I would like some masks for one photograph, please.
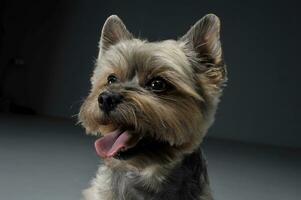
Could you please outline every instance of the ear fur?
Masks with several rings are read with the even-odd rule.
[[[190,29],[180,40],[186,43],[187,48],[194,51],[196,55],[196,59],[199,67],[196,67],[196,72],[203,72],[207,73],[209,79],[214,83],[224,82],[226,78],[226,69],[223,60],[221,44],[220,39],[220,20],[216,15],[212,14],[208,14],[195,23]]]
[[[126,27],[120,18],[116,15],[110,15],[112,16],[108,17],[103,26],[100,40],[99,45],[99,56],[100,56],[102,52],[106,51],[109,47],[117,43],[122,40],[129,40],[133,38],[132,34],[128,31]]]

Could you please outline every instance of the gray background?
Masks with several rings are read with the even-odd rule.
[[[97,54],[97,45],[102,25],[107,17],[111,14],[118,14],[124,21],[129,29],[137,36],[151,40],[175,39],[184,34],[191,25],[206,13],[216,13],[222,20],[222,41],[229,73],[229,80],[217,117],[217,122],[209,133],[211,137],[251,142],[297,147],[301,147],[300,108],[299,103],[301,99],[300,88],[300,75],[301,69],[299,56],[300,52],[300,14],[298,1],[224,1],[102,1],[98,0],[82,1],[13,1],[6,1],[3,16],[5,31],[0,62],[0,70],[13,57],[23,57],[26,66],[22,75],[14,71],[10,73],[5,82],[6,93],[20,104],[32,108],[40,114],[68,118],[77,113],[81,100],[87,95],[89,88],[89,78],[93,69],[93,63]]]

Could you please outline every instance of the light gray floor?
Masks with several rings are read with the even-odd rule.
[[[84,135],[83,130],[72,122],[68,120],[40,117],[12,116],[0,115],[0,200],[76,200],[81,198],[81,190],[88,186],[90,180],[94,175],[99,161],[93,149],[93,138]],[[301,200],[301,154],[300,150],[267,147],[208,139],[204,144],[209,166],[209,171],[215,200]]]

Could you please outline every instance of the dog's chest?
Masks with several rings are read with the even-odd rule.
[[[117,171],[112,173],[111,179],[113,196],[114,195],[116,200],[170,200],[196,200],[200,198],[206,192],[204,190],[208,184],[206,180],[207,173],[205,164],[201,157],[199,153],[194,155],[191,155],[186,159],[177,167],[172,170],[164,179],[152,182],[151,187],[150,186],[150,182],[145,180],[145,176],[144,178],[134,173],[124,172]]]
[[[114,199],[123,200],[166,200],[170,199],[175,200],[194,200],[198,199],[201,194],[201,187],[200,182],[195,179],[200,179],[200,177],[196,177],[192,179],[192,178],[189,174],[185,177],[175,173],[174,177],[171,177],[163,183],[158,183],[158,191],[156,191],[152,188],[150,188],[138,177],[131,176],[119,174],[114,174],[112,177],[112,187]]]

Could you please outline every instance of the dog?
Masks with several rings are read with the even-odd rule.
[[[227,78],[227,72],[224,62],[220,39],[220,20],[215,14],[208,14],[195,23],[185,35],[176,40],[168,40],[156,42],[149,42],[135,37],[128,30],[120,18],[115,15],[110,16],[104,24],[99,44],[99,53],[91,80],[91,91],[81,106],[79,114],[79,121],[88,133],[99,136],[95,143],[96,152],[103,159],[103,163],[99,168],[96,177],[92,180],[91,187],[83,191],[84,200],[213,200],[209,185],[206,162],[200,146],[203,139],[214,120],[214,116]]]

